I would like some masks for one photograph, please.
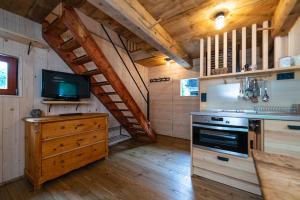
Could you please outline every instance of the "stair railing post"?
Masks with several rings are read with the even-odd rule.
[[[149,90],[147,93],[147,119],[149,123],[150,120],[150,101]]]

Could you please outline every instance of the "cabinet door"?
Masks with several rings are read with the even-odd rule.
[[[287,121],[269,120],[265,120],[264,125],[264,148],[265,152],[278,154],[296,157],[300,159],[300,122],[296,121]]]

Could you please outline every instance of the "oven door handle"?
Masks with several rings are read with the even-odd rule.
[[[217,130],[223,131],[221,130],[230,131],[244,132],[248,133],[248,128],[241,128],[227,127],[217,126],[213,126],[198,124],[192,124],[193,127],[205,128]]]
[[[220,137],[228,139],[235,140],[237,139],[237,135],[227,135],[223,134],[222,135],[220,134],[203,133],[200,133],[203,135],[207,135]]]

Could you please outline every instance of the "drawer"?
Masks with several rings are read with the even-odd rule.
[[[253,160],[252,161],[252,158],[245,159],[247,158],[240,158],[232,156],[209,151],[196,148],[193,148],[193,166],[221,174],[241,180],[256,184],[258,184],[258,180],[257,178]]]
[[[106,155],[106,143],[104,142],[99,142],[99,143],[86,147],[75,150],[64,154],[60,154],[60,155],[42,160],[42,177],[46,180],[57,177],[78,168],[95,161]]]
[[[76,133],[77,132],[81,132],[99,129],[104,130],[106,129],[106,118],[102,117],[104,118],[94,118],[75,120],[65,121],[50,123],[46,123],[42,124],[42,139],[46,139],[63,136]]]
[[[299,131],[300,126],[300,122],[296,121],[289,121],[269,120],[265,120],[264,123],[264,150],[265,152],[278,154],[290,156],[298,158],[300,158],[300,129]]]
[[[42,142],[42,157],[44,158],[53,155],[68,151],[88,145],[93,144],[99,141],[107,139],[106,138],[106,131],[104,130],[95,130],[95,131],[80,133],[76,135],[68,136],[56,139],[47,140]]]

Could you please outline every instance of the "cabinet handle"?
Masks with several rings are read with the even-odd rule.
[[[228,162],[229,160],[230,159],[225,157],[219,156],[217,156],[217,159],[221,161]]]
[[[288,125],[288,128],[292,130],[300,130],[300,126],[294,125]]]

